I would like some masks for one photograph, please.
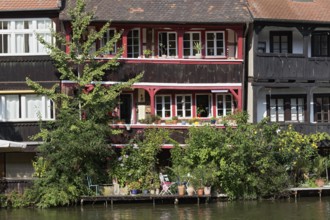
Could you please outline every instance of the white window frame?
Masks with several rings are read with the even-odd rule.
[[[167,37],[166,48],[165,47],[166,51],[166,55],[171,57],[174,56],[178,56],[178,43],[177,32],[169,31],[162,31],[158,32],[158,42],[160,38],[160,34],[162,34],[166,33]],[[170,43],[169,36],[170,34],[174,34],[175,36],[175,55],[170,55],[170,50],[174,50],[171,48],[170,47]],[[158,53],[160,57],[160,50],[159,50]],[[159,46],[160,44],[162,42],[159,42]],[[163,53],[162,55],[164,55]]]
[[[101,47],[105,46],[106,43],[112,39],[117,32],[115,28],[109,28],[104,35],[101,41],[101,45],[100,45]],[[114,43],[113,48],[113,50],[111,51],[107,51],[106,54],[111,55],[115,55],[117,52],[117,43]],[[112,37],[110,32],[113,32],[114,35]]]
[[[231,105],[230,103],[231,114],[235,113],[234,112],[234,99],[232,94],[228,93],[224,94],[216,94],[216,117],[222,117],[227,116],[227,108],[228,110],[227,106],[226,97],[229,96],[231,97]],[[219,115],[219,111],[222,110],[218,108],[218,104],[220,100],[219,99],[220,96],[222,99],[223,104],[222,115]]]
[[[208,108],[209,108],[208,116],[206,117],[200,117],[203,118],[211,118],[213,114],[213,107],[212,109],[213,104],[213,100],[212,96],[213,98],[212,94],[206,93],[196,93],[195,96],[195,103],[196,117],[197,115],[197,111],[198,107],[197,100],[197,96],[202,95],[207,95],[209,100],[209,104]]]
[[[225,31],[206,31],[205,34],[205,56],[209,58],[214,58],[218,57],[221,58],[225,58],[226,56],[226,40]],[[215,36],[218,33],[222,33],[223,37],[223,46],[222,44],[223,50],[223,54],[218,55],[217,52],[217,40],[215,37],[213,40],[213,50],[215,51],[214,55],[209,55],[208,53],[209,45],[207,37],[207,33],[208,35],[209,33],[213,33]]]
[[[171,95],[167,95],[163,94],[165,95],[156,95],[155,98],[155,115],[158,115],[157,112],[160,111],[162,112],[161,118],[168,119],[170,119],[172,116],[172,97]],[[170,113],[168,117],[166,117],[165,101],[165,97],[169,97],[170,99],[170,110],[169,108]],[[161,97],[162,99],[162,104],[161,102],[162,108],[161,110],[157,108],[157,97]]]
[[[0,96],[0,121],[35,121],[44,120],[42,121],[51,120],[55,120],[55,108],[54,104],[50,99],[43,95],[31,94],[4,94]],[[29,111],[35,112],[35,109],[30,109],[29,106],[28,101],[31,96],[35,98],[40,98],[36,101],[42,104],[36,107],[40,110],[33,116],[29,118]],[[9,97],[14,98],[16,97],[16,100],[12,99],[15,103],[14,102],[15,108],[15,116],[9,119],[7,112],[11,112],[13,110],[7,109],[8,105],[7,100],[9,100]]]
[[[139,28],[135,28],[130,30],[127,36],[127,57],[130,58],[138,58],[140,56],[141,52],[141,37],[140,39],[141,33],[140,35],[140,30]],[[133,33],[132,40],[133,38],[132,44],[128,44],[130,43],[128,37],[129,39],[129,34],[135,32],[133,31],[138,31],[138,37],[135,39],[138,39],[138,56],[136,57],[134,57],[134,55],[136,52],[134,49],[134,48],[136,45],[134,43],[134,35]],[[133,47],[132,48],[132,54],[133,56],[131,57],[129,56],[128,49],[129,46]]]
[[[47,55],[47,51],[45,47],[37,40],[37,34],[41,35],[46,36],[45,40],[52,44],[54,43],[54,39],[51,34],[51,28],[55,31],[55,23],[49,18],[34,18],[30,19],[0,19],[0,22],[8,22],[10,28],[6,29],[0,29],[0,35],[9,35],[8,45],[8,49],[7,53],[0,53],[0,56],[17,55]],[[23,36],[22,42],[25,43],[26,41],[24,36],[29,36],[28,38],[29,48],[29,52],[16,52],[18,48],[18,44],[16,42],[18,36]],[[42,28],[38,27],[38,23],[43,21],[49,22],[50,26]],[[24,29],[24,22],[31,22],[31,27]],[[23,28],[16,28],[19,23],[23,22]]]
[[[189,34],[189,48],[184,48],[184,44],[185,40],[184,41],[184,37],[183,35],[183,46],[182,51],[184,58],[193,58],[195,57],[197,52],[194,49],[194,43],[197,42],[201,43],[201,33],[199,32],[193,31],[195,32],[186,32],[185,31],[184,36],[186,34]],[[199,35],[199,39],[198,41],[194,41],[193,38],[193,34],[197,34]],[[184,55],[184,50],[186,49],[190,49],[190,55]]]
[[[192,100],[193,102],[192,95],[190,94],[179,94],[175,96],[175,102],[176,116],[177,116],[181,118],[192,118],[193,113],[192,112]],[[178,112],[178,104],[177,97],[179,97],[180,95],[183,99],[182,110],[182,114],[184,114],[180,117],[179,115]],[[190,98],[190,108],[191,116],[186,116],[186,110],[185,106],[186,102],[185,100],[188,95]]]

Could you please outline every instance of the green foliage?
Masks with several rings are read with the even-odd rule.
[[[117,164],[111,172],[112,176],[117,179],[118,183],[123,186],[127,183],[134,182],[138,181],[142,183],[142,188],[151,188],[156,182],[157,184],[159,178],[157,169],[158,165],[158,159],[157,155],[161,150],[162,144],[167,143],[175,143],[170,137],[170,131],[163,129],[159,129],[151,128],[143,131],[143,133],[139,133],[132,142],[129,146],[125,146],[122,150]]]
[[[28,204],[25,199],[24,196],[16,191],[13,191],[5,195],[1,195],[0,193],[0,207],[5,208],[18,208],[23,206],[27,206]]]
[[[70,12],[72,28],[72,41],[66,41],[63,35],[56,33],[52,33],[59,45],[53,45],[46,42],[40,35],[37,39],[48,49],[49,53],[61,75],[59,78],[76,82],[73,96],[57,92],[58,85],[50,89],[44,88],[39,84],[27,78],[27,84],[39,94],[44,94],[53,100],[57,109],[56,121],[42,125],[40,133],[33,138],[42,139],[43,143],[39,148],[40,156],[34,163],[36,170],[35,175],[39,177],[35,182],[31,190],[27,191],[25,198],[31,203],[43,208],[47,207],[69,205],[76,201],[80,195],[91,193],[87,187],[86,175],[93,176],[96,183],[108,182],[107,168],[112,166],[114,154],[113,150],[108,147],[107,138],[112,132],[107,125],[109,120],[108,114],[117,104],[117,98],[123,88],[128,88],[141,77],[141,75],[126,82],[119,83],[108,88],[99,83],[105,75],[105,71],[118,66],[117,58],[121,56],[122,49],[118,49],[116,55],[113,59],[102,62],[93,58],[112,50],[115,43],[121,37],[119,32],[99,50],[92,52],[92,47],[96,40],[100,40],[109,28],[108,22],[100,30],[88,33],[87,40],[83,41],[83,36],[93,18],[93,12],[85,12],[85,0],[77,0]],[[69,46],[69,54],[61,50],[61,46]],[[87,92],[85,87],[95,81],[92,89]],[[88,116],[82,121],[82,112]]]
[[[133,181],[129,183],[128,186],[129,189],[132,190],[134,189],[137,190],[141,189],[141,183],[137,181]]]
[[[105,171],[106,166],[111,166],[111,158],[114,158],[114,152],[109,148],[105,137],[109,134],[108,127],[105,125],[96,123],[91,120],[77,120],[78,110],[68,109],[60,111],[57,121],[53,125],[53,130],[44,129],[39,135],[46,141],[39,147],[40,155],[37,162],[42,169],[41,173],[39,168],[36,170],[39,177],[35,182],[34,186],[28,193],[28,199],[40,207],[46,207],[69,204],[73,202],[82,194],[87,194],[87,188],[86,175],[99,177],[95,180],[98,182],[105,182],[108,178]],[[46,166],[42,161],[47,160]]]
[[[207,126],[201,127],[191,127],[189,131],[189,138],[186,140],[187,144],[186,148],[175,148],[171,151],[173,167],[182,166],[196,178],[195,184],[200,185],[206,185],[207,180],[220,190],[228,194],[231,199],[240,198],[246,199],[267,198],[271,197],[282,196],[290,183],[297,185],[302,180],[303,174],[310,172],[313,166],[316,171],[317,163],[312,166],[312,159],[316,157],[317,153],[317,142],[330,137],[323,133],[319,133],[308,135],[304,135],[293,130],[291,126],[285,129],[280,130],[279,124],[271,123],[266,119],[257,124],[250,124],[247,122],[248,116],[245,112],[239,112],[229,116],[225,120],[233,120],[237,122],[237,126],[224,129],[218,129],[214,127]],[[324,163],[321,163],[320,168],[324,171]]]

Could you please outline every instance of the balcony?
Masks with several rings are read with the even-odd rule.
[[[199,122],[193,123],[189,123],[187,122],[183,124],[181,122],[169,124],[164,122],[158,124],[152,123],[154,124],[140,124],[142,123],[134,124],[110,124],[109,126],[113,129],[118,129],[122,130],[122,133],[118,135],[112,135],[109,140],[112,145],[117,147],[121,147],[129,143],[133,139],[143,135],[145,129],[157,128],[162,129],[169,129],[171,132],[171,138],[181,144],[185,144],[185,140],[188,138],[188,134],[189,128],[194,127],[212,126],[219,129],[223,129],[227,126],[236,126],[236,124],[232,124],[226,125],[218,123],[219,124],[210,124],[210,120],[200,120]],[[166,149],[174,147],[166,142],[162,147]]]
[[[119,59],[120,64],[118,68],[107,75],[104,81],[126,81],[131,78],[144,71],[144,75],[141,81],[144,82],[171,83],[242,83],[243,66],[242,61],[232,60],[212,60],[198,59],[192,61],[184,59],[168,59],[152,58],[130,59]]]
[[[322,58],[318,57],[312,58],[306,58],[301,54],[289,54],[285,55],[281,54],[277,54],[257,53],[255,57],[254,66],[254,77],[255,81],[261,81],[268,82],[266,81],[285,82],[311,82],[317,81],[322,82],[330,80],[329,58]]]

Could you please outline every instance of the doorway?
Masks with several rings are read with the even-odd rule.
[[[196,95],[196,112],[198,117],[209,117],[211,114],[211,96],[209,95]]]
[[[121,94],[120,97],[120,119],[125,121],[125,124],[131,124],[132,108],[132,95],[130,94]]]

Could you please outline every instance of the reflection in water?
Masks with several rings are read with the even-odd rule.
[[[109,219],[117,220],[134,219],[148,220],[149,219],[174,220],[192,220],[196,219],[210,220],[219,219],[242,220],[270,219],[309,220],[321,220],[330,219],[330,197],[324,197],[320,200],[319,198],[300,198],[296,203],[294,199],[277,201],[254,201],[222,202],[207,204],[181,204],[177,205],[169,204],[157,204],[154,206],[149,203],[140,204],[136,203],[126,204],[116,204],[107,208],[103,205],[86,205],[83,207],[55,208],[49,209],[0,209],[0,220],[23,220],[27,219],[40,220],[76,220],[80,219],[84,220]]]

